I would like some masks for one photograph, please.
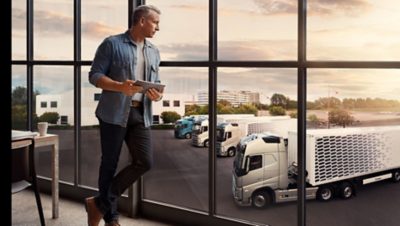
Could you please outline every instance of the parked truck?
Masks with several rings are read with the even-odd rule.
[[[227,156],[231,157],[235,155],[237,146],[241,138],[248,135],[255,133],[260,133],[269,131],[272,132],[276,132],[277,129],[282,128],[286,129],[290,126],[292,128],[296,128],[297,119],[292,119],[288,116],[264,116],[262,117],[258,117],[242,119],[225,123],[220,123],[217,127],[217,137],[216,150],[217,156]]]
[[[332,129],[306,130],[306,199],[317,199],[323,201],[328,201],[337,196],[345,199],[352,198],[359,186],[391,178],[395,182],[400,182],[400,126],[388,126],[384,127],[375,127]],[[232,189],[235,202],[240,205],[250,205],[261,208],[271,204],[297,200],[297,184],[296,179],[298,175],[297,162],[297,132],[290,132],[287,139],[270,133],[256,134],[245,137],[240,141],[238,154],[235,159],[232,181]]]
[[[202,119],[196,120],[195,124],[194,122],[192,141],[192,145],[199,147],[209,147],[208,125],[208,118],[206,119]],[[220,114],[218,115],[217,116],[217,124],[220,123],[224,122],[228,120],[234,120],[246,118],[252,118],[256,117],[252,114]]]
[[[185,117],[181,119],[180,119],[175,122],[174,130],[174,134],[175,138],[183,138],[190,139],[192,138],[192,134],[193,128],[195,121],[201,119],[199,118],[205,119],[208,117],[205,115],[194,115],[192,116]]]

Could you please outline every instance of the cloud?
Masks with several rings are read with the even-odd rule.
[[[307,2],[308,10],[308,14],[312,16],[313,15],[322,15],[324,16],[329,15],[336,14],[357,15],[366,11],[370,9],[371,5],[365,0],[311,0]],[[260,12],[266,15],[285,14],[297,14],[298,8],[297,1],[291,0],[282,0],[278,1],[274,0],[254,0],[255,4],[260,7]]]
[[[255,4],[260,7],[260,11],[264,14],[268,15],[277,14],[296,14],[298,10],[297,3],[297,1],[291,0],[282,0],[278,1],[274,0],[254,0]]]
[[[316,15],[322,15],[343,14],[351,16],[355,16],[359,15],[368,11],[372,8],[371,4],[365,0],[334,0],[336,1],[328,0],[314,0],[312,1],[308,1],[308,11],[311,16]]]
[[[204,11],[208,12],[208,8],[207,4],[202,5],[190,4],[192,5],[186,4],[174,4],[176,5],[172,5],[169,7],[174,8],[181,9],[186,11],[188,10],[195,11],[199,11],[204,12]]]
[[[12,8],[12,24],[13,30],[24,30],[25,32],[26,26],[26,10],[24,10],[17,8]]]
[[[36,10],[35,13],[34,28],[38,33],[43,34],[55,36],[73,35],[73,18],[60,13],[42,10]],[[123,27],[114,27],[98,22],[88,21],[82,23],[82,34],[86,37],[95,39],[104,38],[110,35],[119,33],[125,30]],[[13,28],[16,31],[22,30],[25,31],[26,27],[26,11],[17,8],[13,8]]]
[[[218,42],[218,59],[223,60],[272,60],[290,59],[295,60],[297,56],[296,54],[297,50],[297,44],[295,40],[250,40],[248,41],[222,41]],[[166,45],[159,45],[159,47],[163,60],[208,60],[208,46],[201,44],[189,44],[173,43]],[[162,56],[168,56],[165,58]]]
[[[102,23],[96,22],[86,22],[82,24],[82,34],[89,38],[99,39],[100,38],[104,38],[110,35],[112,35],[123,32],[125,30],[121,27],[112,27]]]
[[[196,44],[188,44],[175,43],[171,44],[163,45],[158,45],[159,48],[161,53],[162,59],[164,54],[172,57],[168,57],[168,60],[189,60],[193,61],[202,60],[207,60],[208,58],[208,45]],[[165,60],[167,59],[163,59],[161,60]]]
[[[35,12],[34,29],[38,31],[40,33],[63,36],[67,34],[73,34],[73,18],[70,16],[65,15],[61,13],[42,10],[38,10],[36,11]]]

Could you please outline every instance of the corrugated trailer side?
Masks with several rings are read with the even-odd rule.
[[[400,168],[400,126],[386,126],[384,127],[368,127],[352,128],[330,129],[307,130],[306,163],[306,168],[308,175],[307,180],[311,185],[316,186],[366,175],[393,169]],[[289,164],[293,162],[297,162],[297,133],[289,132],[289,145],[288,152]]]

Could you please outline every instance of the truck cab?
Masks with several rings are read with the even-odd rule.
[[[203,119],[196,120],[193,125],[192,142],[193,145],[199,147],[209,147],[208,127],[208,119]]]
[[[216,133],[217,139],[216,148],[216,152],[218,156],[227,156],[231,157],[235,155],[236,153],[237,144],[239,143],[240,139],[243,135],[237,123],[221,123],[217,126]]]
[[[247,205],[264,206],[275,201],[275,196],[274,191],[277,189],[286,189],[289,184],[287,162],[287,141],[281,137],[271,134],[253,134],[243,138],[238,145],[238,151],[234,163],[232,183],[234,199],[240,205]]]
[[[186,118],[180,119],[175,122],[174,130],[174,134],[175,138],[183,138],[190,139],[192,136],[192,128],[195,120],[194,117],[188,117]]]

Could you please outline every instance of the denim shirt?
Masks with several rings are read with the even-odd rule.
[[[106,38],[97,49],[89,74],[89,80],[95,87],[99,78],[103,76],[107,76],[116,81],[123,82],[128,79],[132,80],[136,80],[136,72],[137,56],[136,45],[129,36],[129,30],[124,33]],[[130,110],[131,96],[126,96],[125,93],[106,90],[103,90],[96,109],[96,116],[105,122],[126,127],[128,120]],[[157,83],[160,83],[159,74],[159,69],[160,59],[159,50],[151,43],[145,40],[144,45],[145,69],[145,80]],[[147,128],[153,123],[152,112],[152,101],[144,94],[143,104],[144,108],[144,123]]]

